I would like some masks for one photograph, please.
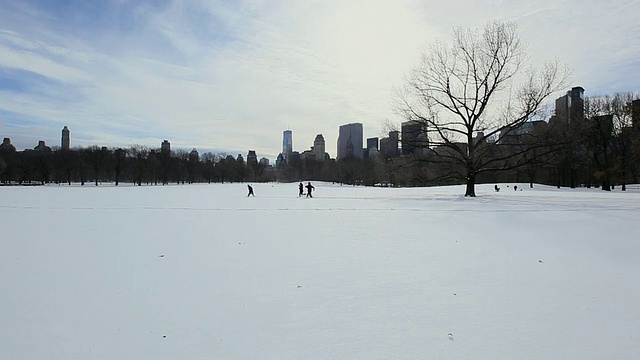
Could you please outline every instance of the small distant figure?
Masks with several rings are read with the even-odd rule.
[[[315,188],[309,181],[308,183],[305,187],[307,188],[307,197],[311,197],[312,199],[312,192]]]
[[[517,187],[518,189],[517,185],[514,185],[514,191],[517,191]]]
[[[300,182],[298,186],[299,190],[299,197],[303,196],[304,194],[304,186],[302,182]]]
[[[497,184],[494,186],[495,191],[498,192],[500,191],[500,189]]]
[[[254,190],[253,192],[253,187],[251,185],[247,185],[248,187],[248,195],[246,196],[254,196],[255,198]]]

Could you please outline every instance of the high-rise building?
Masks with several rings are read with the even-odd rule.
[[[583,97],[584,93],[584,88],[577,86],[566,92],[568,93],[555,101],[555,116],[556,120],[565,123],[570,123],[584,119],[584,101]]]
[[[378,146],[379,141],[377,137],[373,137],[375,138],[367,138],[366,142],[366,146],[363,150],[363,156],[365,159],[370,157],[370,153],[373,149],[373,152],[377,153],[379,144]]]
[[[166,156],[170,155],[170,143],[168,140],[164,140],[161,145],[161,154]]]
[[[360,123],[352,123],[350,124],[342,125],[339,129],[338,145],[337,150],[337,160],[344,159],[350,157],[363,158],[363,125]]]
[[[191,152],[189,154],[189,161],[194,162],[198,162],[199,160],[199,154],[198,152],[194,147]]]
[[[41,140],[39,140],[38,145],[37,144],[34,148],[34,150],[39,151],[51,151],[51,148],[45,144],[45,141]]]
[[[62,130],[61,145],[61,149],[64,150],[69,150],[70,148],[70,132],[67,126],[63,126],[65,127]]]
[[[377,151],[379,148],[379,141],[378,137],[374,137],[372,138],[368,138],[367,141],[367,149],[375,148]]]
[[[12,152],[16,151],[15,147],[11,143],[11,142],[10,138],[6,137],[5,139],[4,137],[2,144],[0,144],[0,150],[4,151],[8,151]]]
[[[380,140],[380,155],[385,158],[388,158],[398,156],[399,152],[398,150],[399,138],[399,131],[389,131],[389,137]]]
[[[313,150],[315,155],[315,160],[322,161],[326,160],[325,159],[325,141],[322,134],[318,134],[315,139],[314,142]]]
[[[411,154],[416,155],[420,155],[424,153],[424,150],[428,148],[428,142],[425,124],[417,121],[408,121],[401,124],[401,138],[402,154],[407,155]]]
[[[264,157],[259,160],[259,164],[262,166],[267,167],[269,166],[269,159],[265,157]]]
[[[250,166],[257,166],[258,164],[258,159],[255,150],[250,150],[248,151],[247,160],[247,165]]]
[[[292,143],[292,131],[290,130],[285,130],[283,133],[283,150],[282,152],[285,162],[289,162],[293,150]]]

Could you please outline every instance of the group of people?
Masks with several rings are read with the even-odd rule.
[[[306,196],[309,197],[313,197],[312,194],[312,192],[315,188],[310,182],[305,186],[304,187],[302,182],[300,182],[298,187],[299,189],[299,197],[303,196],[304,194],[304,188],[308,189],[307,190]]]
[[[500,187],[498,187],[497,183],[494,187],[494,189],[497,193],[498,192],[500,191]],[[517,185],[513,185],[515,186],[513,187],[516,192],[518,188],[518,186]]]
[[[307,189],[306,196],[307,197],[311,197],[312,199],[312,191],[316,189],[315,188],[310,182],[305,186],[301,181],[298,186],[299,190],[299,197],[305,195],[304,191],[305,187]],[[251,185],[247,185],[248,189],[248,197],[251,196],[255,196],[253,188]]]

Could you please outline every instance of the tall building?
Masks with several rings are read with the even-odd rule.
[[[401,137],[402,155],[420,155],[424,153],[424,150],[428,148],[428,142],[425,124],[417,121],[409,121],[401,123]]]
[[[370,150],[371,148],[375,148],[375,150],[379,150],[379,139],[376,137],[372,137],[374,138],[368,138],[367,141],[367,147],[366,145],[367,150]]]
[[[374,152],[377,153],[378,151],[378,142],[379,142],[377,137],[373,137],[375,138],[367,138],[366,142],[366,146],[363,150],[363,158],[367,159],[368,158],[370,157],[370,152]]]
[[[70,132],[67,126],[63,126],[65,127],[62,130],[61,145],[61,149],[64,150],[69,150],[70,148]]]
[[[315,160],[322,161],[326,160],[325,159],[325,141],[322,134],[318,134],[315,139],[314,142],[313,150],[315,155]]]
[[[190,152],[188,157],[190,162],[198,162],[199,160],[199,154],[198,152],[194,147],[191,152]]]
[[[289,162],[293,150],[292,145],[292,131],[290,130],[285,130],[283,133],[283,150],[282,152],[285,162]]]
[[[11,142],[10,138],[6,137],[5,139],[4,137],[2,144],[0,144],[0,150],[5,151],[9,151],[13,152],[16,151],[15,147],[11,143]]]
[[[170,143],[168,140],[164,140],[161,145],[161,154],[166,156],[170,155]]]
[[[337,160],[344,159],[350,157],[363,158],[363,125],[360,123],[352,123],[350,124],[342,125],[339,129],[338,145],[337,150]]]
[[[566,92],[567,94],[557,99],[555,103],[555,114],[556,120],[565,123],[570,123],[584,119],[584,88],[577,86]]]
[[[34,150],[39,151],[51,151],[51,148],[45,144],[45,141],[41,140],[39,140],[38,145],[37,144],[34,148]]]
[[[389,131],[389,137],[380,140],[380,155],[385,158],[395,157],[399,155],[398,147],[399,141],[399,131]]]
[[[257,166],[258,164],[258,160],[257,155],[255,150],[250,150],[248,151],[247,160],[247,165],[250,166]]]

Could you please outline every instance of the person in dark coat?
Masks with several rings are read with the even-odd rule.
[[[500,189],[497,184],[494,186],[494,190],[497,192],[499,192]]]
[[[253,192],[253,187],[251,185],[247,185],[248,187],[248,191],[249,191],[247,196],[254,196],[255,198],[254,190]]]
[[[299,197],[303,196],[304,194],[304,186],[302,182],[300,182],[298,187],[299,189]]]
[[[305,186],[307,190],[307,197],[313,197],[312,194],[312,190],[316,189],[315,188],[309,181],[308,184]]]

